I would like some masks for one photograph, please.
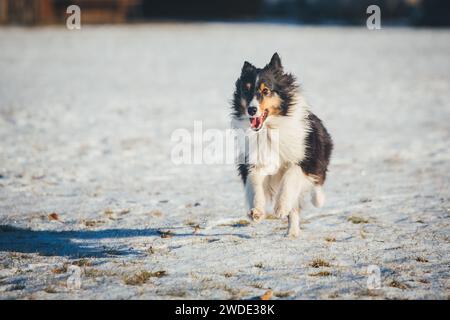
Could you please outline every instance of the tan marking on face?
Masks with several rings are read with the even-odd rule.
[[[270,94],[270,88],[265,85],[266,84],[262,82],[260,85],[259,91],[260,89],[261,94],[266,95]]]
[[[272,94],[268,96],[263,96],[263,99],[260,104],[260,110],[261,114],[263,111],[268,110],[268,115],[277,115],[281,114],[281,98],[275,93]]]
[[[248,90],[252,89],[251,88],[251,83],[245,83],[245,88]]]

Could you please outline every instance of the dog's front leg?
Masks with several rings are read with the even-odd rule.
[[[303,189],[308,187],[306,186],[310,183],[305,176],[301,168],[297,165],[292,165],[284,174],[278,191],[275,200],[274,212],[277,217],[282,218],[289,215],[292,210],[297,208],[299,203],[300,195]]]
[[[253,169],[249,174],[246,181],[245,187],[247,199],[247,203],[249,207],[249,211],[248,214],[251,219],[256,222],[259,222],[265,218],[265,204],[264,181],[265,175],[261,174],[258,169]]]

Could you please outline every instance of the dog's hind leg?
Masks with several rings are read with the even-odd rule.
[[[288,219],[289,223],[288,231],[286,236],[292,238],[296,238],[298,237],[300,233],[300,229],[299,210],[298,208],[295,208],[290,211]]]
[[[325,195],[323,191],[323,189],[321,185],[315,185],[313,188],[311,195],[311,200],[313,205],[318,208],[322,207],[324,204],[325,199]]]

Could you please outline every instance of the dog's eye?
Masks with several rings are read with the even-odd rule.
[[[266,87],[264,88],[263,88],[261,92],[262,92],[263,95],[267,96],[270,92],[270,90]]]

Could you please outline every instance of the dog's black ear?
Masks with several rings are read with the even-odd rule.
[[[283,68],[280,57],[279,57],[278,53],[274,53],[270,61],[269,66],[271,68],[275,70],[279,70],[282,71],[283,69]]]
[[[243,66],[242,69],[242,74],[246,73],[250,71],[252,71],[256,69],[256,67],[252,65],[252,64],[247,61],[245,61]]]

